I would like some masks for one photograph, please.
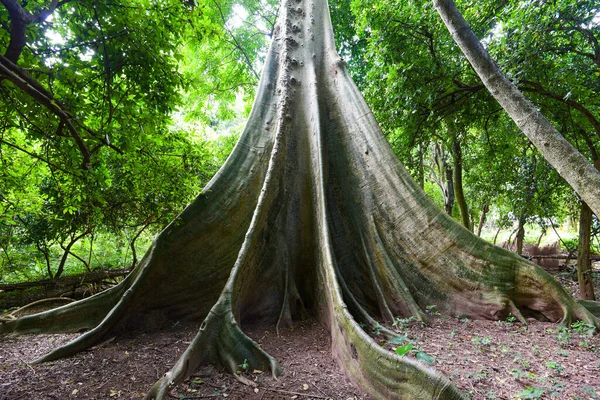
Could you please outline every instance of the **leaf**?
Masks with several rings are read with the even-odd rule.
[[[433,363],[435,360],[436,359],[425,352],[421,351],[420,351],[415,354],[415,358],[420,361],[424,362],[428,364],[433,364]]]
[[[413,345],[409,343],[404,345],[397,347],[396,349],[396,353],[401,356],[403,356],[410,352],[412,350],[413,346]]]
[[[526,387],[526,389],[516,395],[522,399],[536,399],[541,398],[541,397],[544,393],[544,389],[539,388],[535,387]]]
[[[397,336],[388,341],[389,344],[396,345],[403,343],[407,338],[406,336]]]

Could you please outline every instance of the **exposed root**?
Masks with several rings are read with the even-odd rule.
[[[117,286],[91,297],[79,301],[73,302],[58,308],[36,314],[24,316],[10,321],[0,322],[0,334],[11,333],[21,334],[34,333],[62,333],[79,332],[83,330],[91,329],[98,325],[106,316],[119,300],[125,288],[121,286]]]
[[[508,307],[512,315],[519,320],[519,322],[526,326],[528,325],[527,321],[526,319],[518,308],[515,304],[511,299],[508,299]]]
[[[63,297],[56,297],[54,298],[47,298],[35,301],[24,306],[12,312],[11,311],[12,316],[18,317],[18,314],[22,313],[28,309],[35,306],[46,303],[53,302],[58,302],[62,301],[66,303],[71,303],[75,301],[74,299]]]
[[[163,400],[167,397],[168,392],[190,375],[202,364],[210,363],[224,368],[245,384],[252,384],[239,375],[242,366],[253,369],[258,369],[271,371],[274,378],[282,373],[282,369],[274,358],[269,355],[256,343],[241,331],[230,309],[230,302],[224,296],[213,308],[203,323],[196,337],[170,371],[157,381],[148,394],[146,399]]]
[[[595,316],[595,317],[600,318],[600,302],[596,301],[582,300],[577,301],[583,306],[591,313]]]
[[[35,364],[51,361],[70,356],[86,349],[102,341],[114,326],[118,323],[128,310],[128,307],[131,301],[133,292],[132,289],[128,289],[124,294],[115,307],[109,312],[101,323],[93,329],[80,336],[76,339],[38,359],[33,362]]]

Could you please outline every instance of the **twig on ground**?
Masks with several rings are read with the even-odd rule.
[[[329,399],[332,397],[327,397],[316,395],[306,393],[294,392],[276,389],[266,388],[264,389],[270,391],[280,393],[292,395],[307,397],[322,399]]]
[[[314,382],[310,382],[318,391],[329,398],[332,398],[332,396],[330,396],[319,388]]]

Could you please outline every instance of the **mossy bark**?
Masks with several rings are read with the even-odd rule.
[[[39,360],[45,361],[73,354],[131,326],[157,326],[162,320],[203,320],[196,338],[172,369],[154,385],[147,398],[165,400],[170,390],[203,363],[219,364],[235,375],[237,366],[246,359],[250,367],[281,373],[279,364],[243,333],[244,322],[261,318],[278,326],[286,326],[309,309],[331,330],[333,355],[352,379],[376,399],[456,399],[463,398],[449,380],[422,363],[402,358],[379,347],[360,326],[372,326],[380,320],[413,316],[424,319],[422,310],[433,303],[445,314],[490,319],[529,315],[566,323],[577,318],[598,326],[598,320],[563,290],[547,273],[522,258],[480,240],[433,204],[398,161],[335,50],[327,0],[285,0],[248,125],[227,162],[198,198],[156,238],[149,251],[125,281],[109,291],[59,309],[1,324],[0,333],[52,332],[91,329],[78,339]]]

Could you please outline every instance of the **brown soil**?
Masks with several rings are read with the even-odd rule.
[[[429,311],[432,317],[427,326],[411,321],[398,321],[393,329],[407,338],[399,344],[391,344],[381,338],[376,331],[370,333],[393,352],[398,345],[412,343],[413,349],[405,357],[415,357],[416,351],[422,351],[433,358],[432,366],[445,374],[471,399],[516,399],[521,398],[600,399],[600,337],[588,335],[585,325],[576,325],[570,329],[531,320],[528,328],[512,320],[495,322],[436,316],[435,308]],[[77,336],[75,335],[33,335],[0,337],[0,400],[35,399],[142,399],[148,389],[177,359],[195,335],[198,326],[176,324],[166,331],[150,333],[130,333],[70,358],[42,365],[31,365],[27,363]],[[271,399],[305,399],[366,400],[370,398],[351,384],[331,357],[329,332],[318,323],[311,320],[299,324],[292,330],[284,330],[278,335],[268,326],[245,326],[244,331],[280,362],[286,373],[276,381],[263,371],[244,371],[245,376],[257,384],[256,388],[241,384],[232,376],[212,367],[204,368],[173,391],[172,398],[223,398],[256,400]],[[556,277],[575,295],[577,285],[565,274]],[[595,279],[596,293],[600,294],[600,279]],[[244,370],[244,360],[240,360],[240,371]]]
[[[41,400],[77,398],[94,399],[142,399],[151,386],[177,359],[194,337],[197,327],[176,324],[170,329],[160,332],[124,336],[68,359],[41,365],[28,365],[27,363],[78,335],[42,335],[8,336],[0,340],[0,400],[34,399]],[[258,384],[255,388],[241,384],[230,375],[211,367],[204,368],[171,393],[173,398],[197,398],[214,397],[257,400],[268,399],[307,399],[312,398],[366,400],[371,399],[351,384],[331,357],[331,340],[326,329],[314,321],[297,324],[294,330],[282,330],[278,336],[274,331],[260,326],[245,327],[245,332],[263,346],[265,350],[278,359],[286,373],[276,381],[268,373],[254,370],[245,372],[246,377]],[[244,366],[244,360],[240,360],[240,371]]]
[[[450,378],[462,392],[475,399],[551,398],[572,399],[600,399],[600,338],[591,334],[588,325],[576,324],[569,329],[554,324],[529,320],[527,327],[510,318],[506,321],[474,321],[464,318],[448,318],[434,315],[427,326],[413,321],[400,321],[396,326],[400,338],[407,337],[398,344],[381,343],[393,351],[400,345],[412,344],[413,348],[406,356],[414,358],[420,350],[432,357],[432,366]]]

